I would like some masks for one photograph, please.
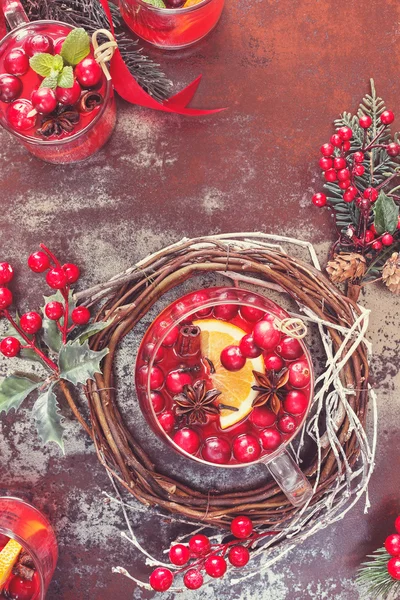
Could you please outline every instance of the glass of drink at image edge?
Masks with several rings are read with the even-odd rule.
[[[57,541],[52,527],[42,513],[34,507],[20,499],[11,497],[0,497],[0,600],[6,599],[23,598],[27,600],[44,600],[57,563],[58,555]],[[18,574],[8,573],[4,563],[14,559],[14,570],[19,569]]]
[[[143,338],[137,356],[135,371],[135,382],[141,409],[154,432],[181,454],[203,464],[233,469],[256,464],[264,464],[294,506],[303,506],[312,497],[312,487],[288,452],[287,447],[302,427],[309,411],[313,394],[314,372],[310,354],[302,339],[296,339],[278,330],[271,330],[270,324],[281,322],[290,316],[281,307],[263,296],[240,288],[207,288],[184,296],[165,309],[154,321]],[[274,399],[271,394],[263,404],[263,382],[255,379],[254,372],[267,375],[274,386],[282,376],[285,380]],[[193,392],[197,402],[203,398],[202,408],[194,414],[193,407]],[[191,400],[185,396],[189,388],[184,386],[191,386]],[[210,403],[204,399],[208,392]],[[268,340],[264,331],[272,335]],[[215,396],[215,390],[223,393]]]
[[[62,131],[61,135],[56,135],[46,138],[38,132],[40,125],[40,114],[29,130],[18,130],[8,117],[11,104],[16,100],[24,102],[30,101],[32,93],[40,86],[41,79],[30,67],[17,71],[15,75],[9,72],[10,53],[22,54],[22,60],[29,57],[27,45],[33,36],[44,36],[49,40],[54,52],[61,48],[62,42],[74,27],[58,21],[46,20],[30,22],[19,0],[0,0],[5,17],[11,30],[0,42],[0,76],[11,75],[20,92],[16,97],[11,96],[11,102],[6,95],[6,101],[2,101],[0,96],[0,124],[16,138],[35,156],[47,162],[61,164],[81,161],[92,155],[104,145],[112,134],[116,121],[116,107],[113,87],[103,74],[101,82],[96,88],[103,98],[103,103],[89,112],[79,111],[79,121],[70,132]]]

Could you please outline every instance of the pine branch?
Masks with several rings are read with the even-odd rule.
[[[372,559],[365,562],[361,567],[358,574],[357,583],[376,599],[380,598],[387,599],[390,597],[394,600],[400,596],[396,595],[400,593],[400,582],[392,578],[387,571],[387,564],[391,557],[384,548],[380,548],[367,558]]]

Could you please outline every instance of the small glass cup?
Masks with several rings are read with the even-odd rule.
[[[62,164],[81,161],[87,158],[99,150],[110,138],[116,123],[116,107],[113,86],[111,81],[105,81],[104,102],[92,120],[85,126],[74,134],[61,139],[42,139],[24,134],[13,129],[0,114],[0,124],[23,144],[27,150],[37,157],[49,163]],[[37,21],[30,23],[28,18],[19,0],[0,0],[3,6],[4,14],[12,30],[0,41],[0,60],[8,48],[17,41],[22,43],[27,36],[33,34],[45,34],[51,30],[69,31],[73,29],[70,25],[55,21]],[[6,105],[1,103],[4,111]]]
[[[225,0],[203,0],[199,3],[185,8],[172,9],[155,7],[141,0],[120,0],[120,7],[121,13],[125,21],[132,31],[146,41],[162,49],[175,50],[189,46],[197,42],[207,35],[217,25],[223,9]]]
[[[53,529],[42,513],[32,506],[21,499],[10,497],[0,497],[0,533],[17,542],[31,555],[39,578],[39,589],[34,594],[31,600],[44,600],[58,560],[58,550],[57,541]]]

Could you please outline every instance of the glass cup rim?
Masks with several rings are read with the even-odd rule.
[[[81,130],[70,136],[60,140],[47,140],[25,135],[12,129],[6,122],[1,122],[0,125],[12,135],[23,141],[33,145],[48,146],[54,146],[63,145],[75,141],[92,129],[103,115],[108,105],[108,101],[110,98],[110,93],[112,90],[112,81],[106,79],[106,91],[104,101],[100,109],[94,119]],[[51,24],[57,24],[66,26],[72,30],[75,28],[67,23],[60,21],[47,19],[23,23],[10,31],[7,35],[0,40],[0,47],[16,32],[32,25]]]
[[[210,308],[217,305],[230,304],[235,304],[254,308],[255,305],[239,299],[222,299],[210,298],[209,300],[198,304],[196,307],[184,313],[167,327],[160,338],[155,344],[152,354],[148,363],[148,372],[146,386],[147,402],[161,438],[165,440],[177,453],[201,464],[213,467],[226,468],[230,469],[248,467],[260,464],[266,464],[284,452],[289,444],[296,438],[304,424],[310,412],[313,401],[315,378],[314,368],[310,352],[308,348],[302,339],[299,340],[302,346],[309,365],[311,373],[310,382],[310,396],[308,406],[299,425],[294,433],[274,451],[269,454],[262,455],[255,460],[250,462],[237,464],[218,464],[192,455],[181,448],[164,430],[160,424],[152,404],[149,400],[152,391],[150,387],[150,371],[154,364],[156,354],[161,346],[163,341],[174,327],[187,317],[205,308]],[[288,312],[270,299],[257,292],[243,288],[237,288],[229,286],[220,286],[223,291],[241,291],[250,295],[254,295],[259,297],[268,303],[273,305],[283,313],[290,317]],[[166,310],[182,299],[178,298],[163,310]],[[187,294],[181,298],[192,295],[201,290],[196,290]],[[255,306],[268,313],[268,307]],[[205,289],[218,289],[216,288],[202,288]],[[140,347],[137,355],[137,357],[140,353]]]
[[[162,8],[153,6],[143,0],[136,0],[139,5],[151,11],[159,14],[166,15],[186,14],[198,10],[208,4],[216,0],[203,0],[197,4],[184,8],[183,6],[179,8]]]

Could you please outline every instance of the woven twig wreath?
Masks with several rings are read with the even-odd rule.
[[[209,272],[225,272],[231,277],[284,291],[294,299],[305,319],[317,323],[327,354],[327,369],[317,382],[315,401],[316,410],[303,431],[303,435],[309,435],[313,441],[313,457],[304,471],[315,491],[310,507],[314,521],[326,514],[327,498],[330,508],[341,503],[343,496],[365,491],[373,458],[364,429],[368,396],[368,368],[367,345],[363,338],[367,322],[367,312],[341,293],[317,268],[289,255],[271,240],[291,241],[310,249],[310,244],[259,234],[235,234],[184,240],[149,257],[109,282],[77,294],[77,299],[89,304],[103,301],[97,320],[113,320],[111,325],[92,338],[91,347],[97,350],[109,346],[109,352],[104,361],[102,375],[97,375],[95,381],[89,381],[85,390],[90,409],[91,423],[87,425],[79,409],[74,412],[94,441],[100,461],[122,486],[142,503],[159,507],[203,524],[226,527],[235,515],[248,513],[256,524],[285,526],[300,510],[294,508],[273,481],[252,490],[217,493],[204,493],[156,471],[144,448],[140,446],[126,425],[118,406],[118,393],[114,388],[113,367],[119,343],[136,325],[162,295],[191,277]],[[70,404],[73,402],[69,391],[64,388]]]

